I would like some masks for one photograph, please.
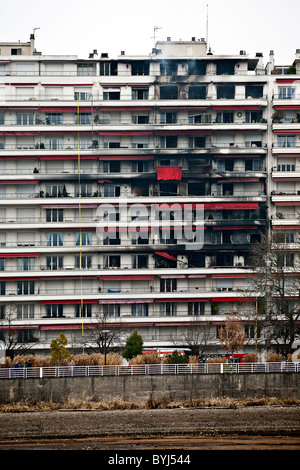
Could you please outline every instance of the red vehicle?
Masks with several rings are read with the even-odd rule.
[[[245,355],[247,354],[234,354],[232,355],[226,355],[226,361],[229,362],[238,363],[242,363]]]

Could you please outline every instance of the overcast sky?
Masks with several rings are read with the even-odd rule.
[[[0,42],[26,42],[35,28],[40,28],[35,31],[36,49],[46,55],[58,55],[62,54],[75,55],[85,59],[96,48],[98,53],[107,52],[110,58],[117,58],[121,51],[125,51],[126,55],[148,55],[154,46],[154,26],[160,27],[156,32],[156,40],[166,40],[167,36],[174,40],[190,40],[194,35],[196,39],[205,38],[208,31],[208,42],[214,54],[239,54],[239,50],[244,50],[252,57],[257,52],[262,52],[267,63],[270,49],[274,49],[276,65],[291,64],[295,57],[295,52],[300,46],[300,0],[152,0],[147,3],[140,0],[52,0],[48,2],[41,0],[0,0],[1,25],[0,30]],[[207,10],[208,12],[208,30],[207,27]]]

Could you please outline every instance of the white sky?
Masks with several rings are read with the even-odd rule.
[[[155,26],[161,27],[156,33],[157,40],[165,40],[168,36],[173,40],[190,40],[194,35],[197,39],[206,38],[206,21],[208,4],[208,42],[214,54],[239,54],[240,49],[254,57],[256,52],[263,52],[265,65],[268,61],[269,51],[273,48],[277,65],[287,65],[293,63],[296,49],[300,48],[300,0],[150,0],[148,3],[140,0],[59,0],[0,0],[1,25],[0,30],[0,42],[27,42],[34,28],[41,28],[35,31],[36,49],[46,55],[58,55],[62,54],[73,55],[86,59],[93,49],[97,49],[98,53],[107,52],[110,58],[116,58],[124,50],[127,55],[148,55],[154,46],[153,32]]]

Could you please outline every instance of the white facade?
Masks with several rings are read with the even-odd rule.
[[[299,229],[300,177],[300,121],[294,122],[300,112],[300,75],[281,75],[262,65],[262,57],[249,58],[242,50],[239,56],[214,56],[206,52],[205,41],[159,42],[152,54],[141,57],[121,56],[114,60],[95,53],[85,61],[73,56],[44,56],[40,53],[11,55],[1,44],[0,69],[0,254],[1,316],[5,317],[5,308],[13,304],[17,312],[16,326],[38,338],[34,351],[47,354],[51,340],[64,331],[71,345],[76,346],[98,321],[99,314],[104,315],[109,328],[137,329],[143,337],[145,349],[186,346],[179,331],[188,325],[199,325],[210,332],[209,341],[211,352],[221,352],[217,336],[218,329],[232,311],[255,313],[255,299],[243,295],[253,274],[249,256],[251,246],[266,227],[288,231],[290,241]],[[191,227],[203,235],[198,249],[189,242],[187,236]],[[255,351],[253,324],[244,322],[250,337],[244,351]],[[177,204],[169,233],[163,230],[164,217],[167,225],[172,204]],[[276,108],[286,111],[281,123],[272,123],[271,117]],[[196,217],[197,203],[204,209],[204,220]],[[195,210],[184,218],[184,207],[191,207]],[[159,216],[159,204],[165,204],[163,216]]]

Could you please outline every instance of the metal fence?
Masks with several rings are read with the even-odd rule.
[[[75,377],[104,376],[141,375],[161,375],[200,374],[246,373],[270,373],[274,372],[279,373],[300,372],[300,363],[284,362],[279,362],[275,363],[210,363],[188,364],[156,364],[134,365],[106,365],[70,366],[37,367],[23,368],[0,368],[0,379],[33,378],[52,378]]]

